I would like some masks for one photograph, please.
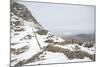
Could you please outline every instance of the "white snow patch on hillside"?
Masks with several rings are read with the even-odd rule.
[[[71,60],[66,57],[63,53],[55,53],[47,51],[46,52],[45,51],[46,55],[45,54],[43,58],[40,58],[45,60],[42,60],[30,63],[28,64],[24,64],[27,65],[32,65],[45,64],[51,64],[54,63],[52,64],[57,63],[64,63],[75,62],[79,62],[92,61],[87,57],[86,57],[83,59],[73,59]]]
[[[62,53],[55,53],[46,51],[45,53],[47,54],[43,56],[45,57],[43,57],[44,60],[37,61],[32,63],[26,64],[29,65],[42,64],[57,63],[60,63],[67,62],[68,58]],[[41,57],[41,59],[42,59],[42,58]]]

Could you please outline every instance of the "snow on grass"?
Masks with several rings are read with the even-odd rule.
[[[68,44],[64,45],[63,46],[61,45],[53,45],[56,46],[63,48],[68,49],[72,51],[74,50],[72,49],[76,46],[72,44]]]
[[[17,61],[14,63],[11,64],[16,64],[16,62],[17,62],[29,59],[30,58],[34,55],[40,51],[39,46],[38,47],[36,40],[35,42],[35,38],[34,38],[31,40],[30,41],[28,45],[29,46],[29,50],[26,52],[22,53],[18,55],[16,55],[15,54],[14,59],[17,58]]]
[[[40,35],[36,34],[39,42],[42,47],[47,46],[49,44],[47,43],[43,42],[47,39],[45,39],[47,35]]]
[[[47,39],[50,39],[54,41],[55,42],[63,42],[65,40],[61,38],[54,34],[50,32],[49,31],[47,35],[50,37]]]
[[[83,47],[79,47],[82,48],[80,49],[87,52],[91,54],[95,54],[95,47],[87,48]]]
[[[48,60],[46,62],[45,60],[42,62],[47,63],[55,63],[59,61],[59,64],[61,62],[65,62],[67,60],[66,56],[62,53],[57,53],[49,52],[45,52],[47,53],[44,58]],[[58,60],[58,58],[59,58],[59,59]]]
[[[85,51],[91,54],[95,54],[95,47],[89,48],[84,47],[77,44],[68,44],[64,45],[63,46],[61,45],[53,45],[56,46],[63,48],[68,49],[72,51],[74,51],[78,49],[84,51]],[[78,46],[78,48],[75,47]]]
[[[67,62],[82,62],[93,61],[87,57],[83,58],[85,59],[77,59],[67,60]]]
[[[20,43],[19,43],[15,45],[12,45],[11,48],[15,48],[16,49],[26,46],[28,46],[28,44],[24,42]]]
[[[56,63],[60,63],[67,62],[68,59],[66,57],[63,53],[55,53],[47,51],[46,52],[45,51],[46,55],[44,55],[43,59],[45,60],[42,60],[35,62],[27,64],[28,65],[43,64]]]
[[[11,45],[11,48],[15,48],[16,49],[20,48],[24,46],[28,46],[29,48],[26,52],[16,55],[15,54],[11,54],[11,60],[18,59],[10,64],[12,65],[10,66],[13,66],[20,61],[26,60],[30,58],[36,54],[40,51],[40,49],[38,45],[35,37],[34,38],[33,28],[35,30],[34,26],[32,27],[31,25],[34,23],[26,21],[22,19],[21,18],[16,16],[13,14],[13,16],[11,20],[14,21],[16,21],[15,17],[16,18],[17,18],[22,22],[24,23],[24,26],[22,26],[25,30],[26,31],[14,32],[14,30],[11,34],[12,39],[11,37],[11,43],[19,43],[15,45]],[[27,35],[31,35],[32,39],[26,39],[28,40],[23,39],[26,35],[27,37]],[[15,36],[14,34],[16,33],[20,33],[19,34]],[[20,25],[20,27],[21,27],[21,26]],[[21,39],[23,40],[20,40]]]
[[[71,59],[71,60],[66,57],[63,53],[55,53],[47,51],[46,52],[45,51],[46,55],[42,54],[45,56],[42,58],[43,60],[38,61],[27,64],[24,65],[32,65],[45,64],[50,64],[59,63],[63,63],[76,62],[80,62],[89,61],[93,61],[87,57],[86,57],[83,59]]]

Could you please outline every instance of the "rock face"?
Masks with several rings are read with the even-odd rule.
[[[69,62],[69,60],[71,60],[70,62],[72,61],[72,59],[79,59],[84,60],[82,61],[94,60],[94,51],[92,51],[89,49],[87,49],[76,44],[72,45],[72,44],[63,45],[59,44],[64,41],[63,39],[55,35],[42,27],[39,23],[32,15],[30,11],[22,4],[16,3],[18,2],[15,2],[11,3],[11,20],[10,25],[11,31],[10,29],[11,33],[11,66],[15,66],[30,65],[40,64],[53,63],[58,63]],[[78,57],[76,57],[78,53],[79,56],[79,54],[82,55],[82,58]],[[79,47],[77,48],[81,50],[74,49],[76,48],[75,45]],[[73,55],[73,56],[69,58],[66,56],[71,56],[69,55]],[[90,58],[88,59],[84,59],[85,57]],[[57,57],[55,59],[55,56],[59,56]],[[76,55],[75,53],[74,51],[76,51]],[[75,54],[75,58],[74,56]],[[71,58],[73,58],[71,59],[69,59]],[[83,50],[85,51],[82,51]],[[61,60],[58,60],[59,59]]]
[[[32,23],[37,25],[39,29],[43,29],[43,28],[36,20],[32,15],[28,9],[22,4],[19,4],[15,2],[12,4],[11,5],[11,13],[14,12],[12,13],[18,17],[22,18],[22,19],[27,21],[34,22]]]

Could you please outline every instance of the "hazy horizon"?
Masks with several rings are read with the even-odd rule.
[[[73,34],[93,34],[95,31],[95,8],[94,6],[90,6],[76,5],[71,5],[67,4],[69,5],[57,4],[42,3],[30,2],[19,2],[22,3],[30,10],[32,14],[41,25],[46,29],[52,32],[56,33],[60,34],[58,33]]]

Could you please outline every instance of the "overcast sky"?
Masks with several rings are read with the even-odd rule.
[[[94,23],[95,25],[94,18],[94,13],[95,15],[94,11],[95,7],[93,6],[86,6],[78,5],[58,4],[43,3],[29,2],[20,2],[22,3],[30,10],[32,14],[41,25],[45,28],[52,32],[60,32],[76,34],[87,33],[94,33]]]

